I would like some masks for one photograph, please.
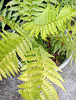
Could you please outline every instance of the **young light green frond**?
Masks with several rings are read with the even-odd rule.
[[[27,28],[25,23],[24,27],[25,25],[25,30],[33,29],[31,31],[31,32],[30,36],[35,33],[36,36],[36,38],[39,33],[40,32],[41,32],[41,36],[44,40],[46,38],[49,33],[51,33],[53,35],[58,34],[57,30],[64,32],[65,30],[65,25],[64,25],[66,21],[67,23],[67,20],[71,21],[70,20],[75,14],[76,16],[76,11],[72,9],[72,8],[68,6],[69,7],[64,7],[60,12],[59,14],[59,5],[57,8],[53,7],[52,10],[49,5],[40,16],[36,18],[34,22],[32,22],[32,25],[34,26],[30,27],[30,23],[29,22]],[[38,29],[38,33],[37,31]]]
[[[16,53],[23,59],[25,59],[25,56],[28,51],[32,50],[32,42],[27,38],[29,37],[26,37],[24,30],[22,30],[19,26],[16,31],[20,34],[22,35],[20,36],[16,33],[11,33],[4,30],[2,31],[6,34],[5,35],[2,33],[0,33],[1,37],[2,35],[2,40],[0,40],[0,78],[1,76],[0,80],[2,80],[2,79],[1,75],[6,78],[7,78],[6,74],[7,75],[11,76],[10,73],[15,76],[14,72],[18,73],[19,69],[17,68],[19,68],[18,61]]]
[[[40,100],[44,100],[44,98],[47,98],[47,100],[59,100],[58,96],[56,91],[50,82],[53,82],[64,90],[65,90],[63,86],[59,80],[59,79],[64,82],[64,81],[60,75],[59,76],[58,72],[55,71],[55,68],[51,67],[56,65],[55,64],[49,57],[51,57],[49,56],[53,57],[45,51],[42,47],[42,46],[37,47],[39,48],[34,48],[33,50],[29,51],[27,56],[25,56],[24,62],[26,59],[27,63],[21,68],[22,74],[18,79],[22,80],[23,81],[25,82],[17,87],[19,87],[19,92],[22,96],[23,97],[28,100],[29,100],[29,96],[25,94],[27,94],[27,91],[29,95],[32,96],[33,100],[37,99],[38,97]],[[46,61],[48,60],[44,60],[47,59],[51,61],[49,62]],[[42,96],[41,92],[42,92],[44,96]],[[50,63],[52,63],[52,66],[51,65]],[[49,64],[50,66],[47,65]],[[34,52],[35,50],[35,54]]]

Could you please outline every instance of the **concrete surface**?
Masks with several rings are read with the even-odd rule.
[[[7,79],[3,79],[2,83],[1,81],[0,84],[0,100],[23,100],[25,99],[22,99],[21,95],[18,93],[18,90],[17,85],[21,84],[21,81],[17,79],[18,76],[14,77],[8,77]]]
[[[63,83],[64,89],[65,87],[66,92],[65,92],[60,88],[56,86],[57,91],[60,99],[58,100],[76,100],[76,68],[75,63],[73,60],[72,66],[71,68],[70,63],[64,68],[61,70],[64,72],[60,73],[66,83]]]
[[[64,86],[66,90],[66,92],[65,92],[60,88],[55,85],[55,87],[58,93],[60,100],[76,100],[76,67],[74,61],[73,62],[73,67],[71,67],[69,63],[66,67],[62,69],[63,71],[64,72],[60,73],[63,78],[64,79],[66,83],[63,83]],[[8,76],[8,79],[3,79],[2,83],[1,81],[0,84],[0,100],[25,100],[23,99],[22,98],[18,92],[17,89],[18,91],[17,84],[18,86],[21,82],[19,80],[18,81],[16,77],[11,77],[9,78]],[[30,98],[28,99],[30,100]]]

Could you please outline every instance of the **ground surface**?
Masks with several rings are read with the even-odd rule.
[[[61,98],[58,100],[76,100],[76,67],[74,62],[73,60],[72,68],[69,63],[65,68],[62,69],[63,73],[60,73],[65,81],[66,83],[67,84],[63,83],[63,84],[65,88],[66,92],[65,92],[60,88],[56,86],[58,94],[59,94],[59,98]]]
[[[65,92],[60,88],[56,86],[55,86],[57,90],[60,100],[76,100],[76,67],[74,63],[73,61],[73,69],[70,65],[69,63],[65,68],[61,69],[64,71],[61,73],[60,73],[65,81],[66,83],[67,84],[63,83],[63,84],[66,90],[66,92]],[[8,79],[4,79],[3,82],[0,82],[0,100],[25,100],[23,99],[22,99],[20,95],[17,91],[18,90],[17,85],[21,84],[21,82],[19,80],[18,81],[16,77],[11,77],[10,79],[8,76]],[[30,100],[30,98],[28,99]]]

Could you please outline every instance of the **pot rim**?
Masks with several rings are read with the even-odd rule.
[[[65,59],[65,60],[59,67],[59,69],[63,69],[65,66],[66,68],[66,66],[70,61],[73,55],[73,51],[70,57]]]

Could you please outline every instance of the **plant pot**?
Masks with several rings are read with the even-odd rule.
[[[63,69],[70,61],[73,55],[73,52],[70,57],[65,59],[65,61],[58,67],[61,69]]]

